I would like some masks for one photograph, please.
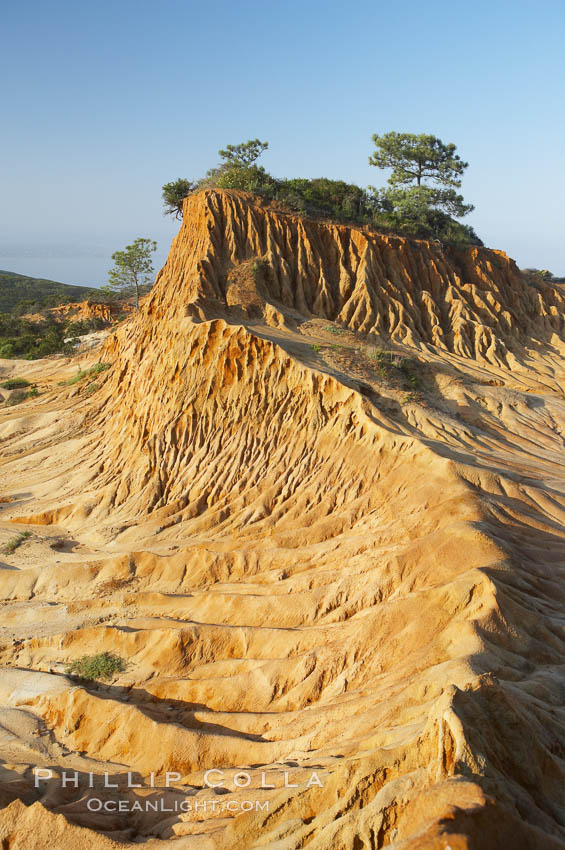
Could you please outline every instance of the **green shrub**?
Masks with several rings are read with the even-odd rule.
[[[38,322],[25,319],[10,314],[0,313],[0,357],[11,358],[34,359],[56,353],[62,349],[64,333],[62,324],[49,316],[46,321]]]
[[[111,364],[106,362],[100,362],[91,367],[88,371],[87,369],[87,374],[95,375],[105,371],[110,368]]]
[[[382,348],[374,347],[369,347],[364,350],[367,358],[371,360],[376,371],[382,379],[389,379],[389,370],[393,364],[393,352],[388,352]]]
[[[10,379],[4,382],[0,383],[0,387],[11,390],[14,389],[20,389],[25,388],[30,386],[30,382],[24,379],[15,379]]]
[[[71,386],[83,380],[87,376],[87,372],[79,368],[75,376],[60,383],[63,385]]]
[[[314,217],[328,218],[345,222],[370,223],[376,210],[374,193],[353,184],[349,184],[343,181],[324,178],[297,178],[278,180],[273,195],[274,199],[279,200],[298,212]]]
[[[406,358],[401,360],[398,367],[402,373],[407,383],[407,389],[416,389],[420,387],[421,383],[420,375],[418,373],[418,368],[420,364],[415,360],[410,358]]]
[[[69,341],[65,342],[61,350],[64,355],[69,357],[74,355],[76,352],[76,348],[77,344],[81,341],[76,338],[71,338]]]
[[[110,363],[98,363],[86,370],[78,369],[77,373],[74,377],[62,382],[61,385],[66,385],[68,386],[73,385],[87,378],[101,373],[109,369],[111,365]]]
[[[427,186],[403,188],[395,187],[378,190],[370,186],[366,188],[340,180],[325,178],[275,178],[253,160],[224,157],[225,151],[220,151],[220,156],[226,160],[208,171],[205,177],[195,183],[190,181],[190,193],[205,188],[236,189],[250,192],[268,202],[277,202],[300,215],[350,224],[366,225],[372,228],[419,238],[433,239],[456,245],[471,244],[483,245],[471,226],[462,224],[453,217],[466,214],[470,208],[454,190],[431,188]],[[166,211],[182,216],[181,207],[177,204],[170,208],[166,206]],[[164,190],[175,184],[166,184]]]
[[[366,350],[367,357],[372,360],[379,363],[384,361],[386,352],[382,349],[375,347],[373,347]]]
[[[213,187],[223,189],[237,189],[250,192],[261,196],[267,199],[272,199],[275,195],[278,181],[266,172],[263,167],[254,165],[246,166],[230,163],[224,163],[219,166],[208,171],[205,178],[200,181],[199,187]]]
[[[85,655],[66,666],[65,672],[85,680],[108,679],[117,673],[124,672],[127,666],[125,660],[115,654],[108,652],[105,652],[93,655]]]
[[[393,352],[376,347],[366,347],[365,352],[367,358],[373,361],[374,368],[380,376],[388,381],[402,377],[404,390],[414,391],[422,390],[422,364],[414,358],[403,358]],[[410,399],[414,400],[418,396],[411,392]]]
[[[32,536],[30,531],[26,531],[20,533],[14,537],[10,539],[4,548],[4,554],[13,554],[20,545],[27,539]]]
[[[106,322],[99,317],[93,317],[89,319],[83,319],[71,322],[66,326],[65,333],[67,337],[79,337],[104,328],[106,326]]]

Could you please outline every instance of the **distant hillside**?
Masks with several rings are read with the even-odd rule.
[[[7,271],[0,270],[0,312],[11,312],[17,304],[23,301],[28,301],[40,306],[55,306],[62,303],[76,302],[99,296],[97,289],[75,285],[69,285],[50,280],[34,278]]]

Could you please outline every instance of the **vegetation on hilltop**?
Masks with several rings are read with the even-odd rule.
[[[369,165],[391,170],[387,187],[378,191],[381,221],[390,225],[394,231],[410,235],[439,239],[451,242],[466,242],[482,244],[472,229],[458,221],[474,209],[456,190],[461,187],[461,177],[468,166],[455,152],[457,147],[452,143],[446,144],[433,135],[390,132],[382,136],[372,135],[376,150],[369,159]]]
[[[184,199],[196,189],[196,183],[184,178],[180,178],[165,185],[161,188],[165,214],[174,216],[178,220],[182,220],[182,207]]]
[[[267,202],[277,202],[305,216],[330,219],[346,223],[367,225],[378,230],[460,244],[483,244],[473,229],[456,220],[474,209],[454,190],[460,186],[460,177],[467,166],[455,152],[455,144],[445,144],[435,136],[391,133],[381,137],[374,135],[376,150],[369,160],[372,165],[393,170],[386,189],[364,188],[343,181],[324,178],[274,178],[256,161],[269,144],[255,139],[219,150],[221,162],[198,181],[180,178],[163,186],[162,193],[165,213],[182,218],[182,202],[188,195],[205,188],[240,189],[257,195]]]
[[[14,311],[21,315],[24,312],[36,312],[43,308],[57,306],[62,304],[82,301],[96,297],[98,293],[96,289],[82,286],[65,284],[50,280],[31,277],[8,271],[0,271],[0,312],[5,313]]]
[[[565,283],[565,277],[560,277],[556,276],[550,271],[546,269],[527,268],[522,270],[522,274],[531,282],[560,283]]]

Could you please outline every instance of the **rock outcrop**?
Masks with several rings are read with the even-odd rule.
[[[548,340],[563,333],[565,300],[551,286],[526,284],[514,262],[502,252],[476,247],[456,248],[332,224],[322,224],[264,209],[243,193],[205,192],[187,199],[184,222],[159,278],[167,286],[155,288],[148,310],[158,316],[166,314],[162,299],[166,290],[168,307],[176,310],[179,298],[203,306],[203,316],[210,317],[211,299],[230,306],[237,302],[237,267],[246,260],[255,259],[255,292],[247,292],[251,310],[264,303],[295,309],[302,316],[315,316],[335,321],[364,334],[386,335],[411,345],[427,344],[467,357],[505,363],[505,354],[532,340]]]
[[[88,300],[81,302],[73,302],[50,308],[48,312],[57,321],[77,321],[97,319],[107,325],[113,323],[121,315],[126,316],[132,313],[133,309],[129,303],[115,301],[106,303]],[[40,321],[45,318],[40,314],[25,316],[36,321]]]
[[[565,848],[561,608],[565,535],[563,297],[551,285],[529,286],[505,254],[480,248],[456,249],[310,220],[263,207],[242,193],[206,191],[186,200],[183,224],[153,290],[96,356],[110,368],[91,371],[85,382],[59,387],[54,362],[43,366],[52,390],[4,414],[0,423],[6,484],[0,530],[7,540],[10,526],[33,531],[0,572],[4,619],[1,640],[4,810],[0,811],[0,837],[15,850],[56,835],[61,847],[114,845],[150,839],[149,847],[311,849]],[[71,661],[102,649],[127,659],[127,669],[106,684],[72,680],[64,670]],[[88,801],[117,797],[129,804],[157,796],[169,809],[97,812]],[[128,770],[138,778],[156,775],[156,788],[108,790],[103,774],[120,784]],[[31,768],[52,771],[50,780],[35,789]],[[73,769],[81,781],[62,789],[59,774]],[[211,769],[223,788],[205,784]],[[175,772],[175,788],[166,788],[166,772]],[[189,799],[192,808],[177,810],[173,803]]]

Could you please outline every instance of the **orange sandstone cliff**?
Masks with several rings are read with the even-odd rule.
[[[4,481],[0,531],[5,542],[22,529],[32,534],[5,558],[0,576],[2,697],[0,836],[10,850],[38,846],[107,848],[143,842],[146,847],[339,850],[347,848],[565,848],[562,606],[565,498],[563,447],[565,435],[563,295],[549,285],[529,286],[506,254],[481,248],[458,249],[300,218],[261,206],[244,193],[205,191],[185,201],[184,221],[151,293],[95,354],[106,370],[93,369],[83,383],[60,384],[77,366],[44,361],[42,395],[0,413]],[[101,650],[118,654],[128,666],[106,683],[73,679],[65,665]],[[134,802],[155,797],[170,804],[167,812],[133,808]],[[97,811],[91,800],[114,801],[117,794],[130,809]],[[147,787],[128,788],[128,771]],[[166,771],[175,773],[175,788],[166,788]],[[36,784],[33,768],[51,776]],[[73,770],[77,787],[60,779]],[[121,787],[108,790],[105,775]]]

